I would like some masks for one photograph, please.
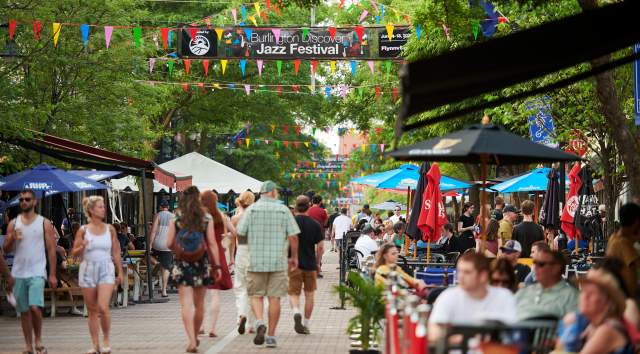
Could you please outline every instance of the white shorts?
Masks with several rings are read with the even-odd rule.
[[[79,285],[83,288],[94,288],[102,284],[115,284],[115,268],[113,261],[109,260],[94,262],[84,260],[81,263],[79,269]]]

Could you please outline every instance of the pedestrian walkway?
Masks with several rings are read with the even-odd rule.
[[[200,337],[201,343],[199,352],[208,354],[223,353],[319,353],[326,354],[347,352],[349,348],[349,340],[345,332],[349,318],[355,314],[353,310],[333,310],[329,307],[339,306],[339,299],[332,289],[338,283],[337,254],[329,252],[324,256],[324,279],[319,279],[315,310],[310,325],[312,335],[297,335],[293,329],[293,315],[287,300],[283,299],[281,320],[277,330],[278,349],[269,349],[252,345],[253,335],[238,335],[236,329],[236,310],[233,291],[221,291],[221,311],[217,329],[218,338]],[[181,320],[177,294],[170,294],[170,302],[159,304],[139,304],[123,309],[112,309],[112,353],[159,353],[174,354],[183,353],[187,343]],[[54,319],[46,318],[43,325],[43,342],[49,349],[49,353],[84,353],[91,345],[85,318],[65,315]],[[0,318],[0,354],[9,353],[22,353],[24,343],[18,318],[4,316]],[[209,331],[209,323],[206,317],[205,331]]]

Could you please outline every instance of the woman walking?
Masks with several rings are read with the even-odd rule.
[[[191,186],[184,191],[179,203],[179,210],[176,214],[175,220],[171,220],[167,235],[167,242],[176,255],[176,261],[171,275],[178,286],[183,322],[189,342],[185,352],[192,353],[197,353],[198,344],[197,333],[202,324],[204,312],[204,298],[206,290],[206,286],[211,285],[220,278],[220,264],[218,248],[215,239],[212,216],[204,211],[200,198],[200,193],[197,187]],[[206,250],[209,247],[213,260],[211,268]]]
[[[246,237],[237,237],[237,252],[235,257],[234,291],[236,298],[236,303],[238,314],[238,334],[244,334],[246,329],[245,327],[248,321],[250,327],[249,332],[253,332],[252,326],[255,321],[252,311],[247,291],[247,281],[246,277],[249,264],[249,251]],[[255,197],[253,193],[245,191],[235,200],[236,208],[236,214],[232,217],[231,221],[234,227],[238,225],[246,209],[255,202]]]
[[[209,337],[217,337],[216,332],[216,326],[220,311],[220,297],[219,290],[225,290],[232,289],[233,285],[226,258],[225,254],[225,250],[222,245],[222,240],[227,231],[231,234],[230,246],[231,262],[229,262],[229,266],[233,266],[233,255],[235,252],[235,242],[236,235],[235,228],[230,221],[217,207],[218,199],[217,195],[211,191],[205,191],[201,193],[201,201],[205,211],[209,213],[213,219],[215,239],[218,249],[218,256],[220,263],[221,278],[212,285],[207,286],[211,295],[210,309],[211,319],[211,329],[209,332]],[[202,326],[201,333],[204,333],[204,326]],[[209,255],[210,259],[213,257]]]
[[[111,226],[104,223],[106,212],[103,198],[99,196],[91,196],[83,199],[83,209],[85,216],[89,222],[80,228],[75,238],[72,256],[82,256],[79,271],[79,284],[82,289],[83,297],[88,310],[88,323],[93,347],[85,353],[90,354],[100,353],[105,354],[111,352],[110,343],[110,332],[111,318],[109,310],[109,304],[116,281],[120,285],[123,279],[120,252],[120,248],[115,229]],[[100,327],[103,334],[102,348],[99,341],[99,331]],[[115,274],[117,268],[117,279]]]

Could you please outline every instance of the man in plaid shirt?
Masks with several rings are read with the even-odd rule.
[[[247,292],[251,298],[253,311],[256,317],[254,345],[262,345],[265,341],[265,335],[267,328],[263,321],[263,298],[267,296],[269,301],[268,320],[268,332],[266,338],[266,346],[276,348],[275,330],[280,316],[280,298],[287,296],[288,287],[287,264],[290,271],[298,268],[298,240],[299,228],[293,216],[287,206],[279,203],[277,185],[271,181],[264,181],[260,191],[260,199],[246,210],[237,228],[237,235],[247,237],[249,249],[249,266],[247,276]],[[287,252],[290,248],[290,257],[287,262]]]

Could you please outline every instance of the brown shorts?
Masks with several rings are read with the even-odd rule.
[[[264,296],[271,297],[285,297],[287,294],[288,279],[285,271],[278,272],[247,272],[247,288],[248,296],[256,296],[260,297]]]
[[[317,290],[317,271],[310,271],[297,269],[294,271],[289,273],[289,280],[288,295],[300,295],[304,285],[304,292],[311,292]]]

